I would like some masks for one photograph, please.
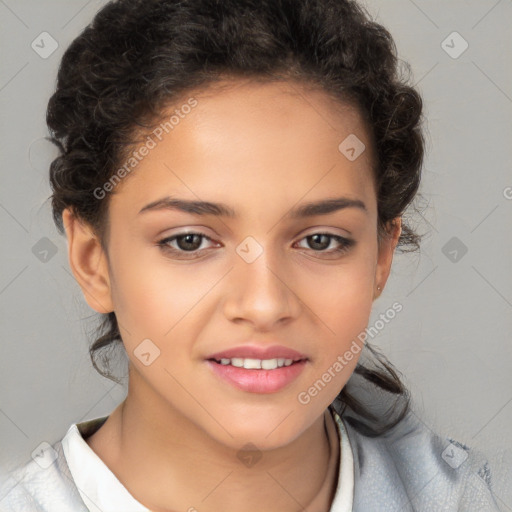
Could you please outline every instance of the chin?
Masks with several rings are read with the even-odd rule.
[[[279,414],[266,414],[262,413],[256,418],[246,415],[237,421],[234,418],[226,422],[228,435],[223,429],[221,433],[223,439],[223,443],[233,448],[238,449],[250,443],[262,450],[270,450],[282,447],[287,445],[298,437],[303,431],[301,424],[297,424],[298,418],[291,408],[290,411],[281,410]]]

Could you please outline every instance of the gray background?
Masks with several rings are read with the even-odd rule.
[[[510,64],[512,7],[511,0],[451,1],[371,0],[364,5],[394,35],[400,58],[411,63],[413,78],[425,101],[427,152],[421,191],[428,203],[418,203],[422,210],[411,217],[412,225],[425,234],[421,254],[395,254],[392,273],[382,296],[375,303],[370,325],[397,300],[404,308],[371,342],[379,347],[402,373],[415,398],[415,412],[431,428],[482,450],[491,457],[512,445],[512,301],[512,173],[511,168],[512,114],[512,68]],[[94,326],[92,310],[86,305],[68,267],[65,239],[57,233],[50,216],[47,168],[55,152],[42,138],[46,135],[45,111],[63,51],[105,1],[28,1],[0,0],[0,42],[1,162],[0,221],[2,236],[0,292],[2,356],[0,360],[0,430],[2,467],[26,460],[42,440],[52,443],[61,438],[72,423],[108,414],[126,395],[126,388],[105,379],[94,372],[88,357],[88,331]],[[50,56],[51,41],[40,33],[49,32],[59,46]],[[462,42],[453,32],[458,32],[470,46],[458,57]],[[512,496],[500,496],[502,503],[512,511]],[[38,42],[40,55],[30,45]]]

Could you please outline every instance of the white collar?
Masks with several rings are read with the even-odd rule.
[[[76,422],[70,426],[62,441],[63,451],[72,476],[83,500],[90,512],[118,512],[122,510],[126,512],[149,512],[147,508],[137,501],[127,490],[107,466],[89,446],[79,432]]]
[[[331,507],[330,512],[352,512],[353,507],[354,487],[354,463],[352,450],[347,432],[342,418],[333,410],[333,415],[336,421],[339,436],[341,440],[341,459],[340,463],[338,483],[335,495]]]

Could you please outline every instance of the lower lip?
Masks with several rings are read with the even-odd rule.
[[[289,366],[285,366],[271,370],[257,369],[248,369],[221,364],[211,360],[206,361],[214,373],[237,388],[247,392],[258,393],[273,393],[282,389],[298,377],[303,370],[307,361],[303,360],[296,362]]]

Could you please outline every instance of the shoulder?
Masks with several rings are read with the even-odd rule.
[[[0,485],[0,512],[53,512],[57,510],[64,512],[87,512],[85,505],[82,501],[66,463],[60,440],[53,445],[46,443],[42,444],[40,452],[35,454],[35,457],[25,464],[9,470],[2,478]]]
[[[465,445],[450,437],[441,435],[433,431],[416,416],[415,412],[409,411],[405,418],[387,433],[376,437],[369,437],[361,433],[350,421],[350,417],[343,417],[352,448],[354,461],[354,510],[405,510],[424,511],[431,510],[500,511],[494,485],[494,473],[489,462],[482,452]],[[387,508],[382,508],[382,503],[389,504]]]

